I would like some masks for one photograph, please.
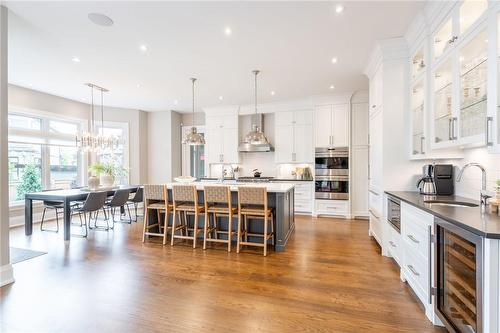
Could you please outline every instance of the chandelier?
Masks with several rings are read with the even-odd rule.
[[[191,128],[183,140],[183,144],[185,144],[195,146],[203,145],[205,144],[205,140],[203,135],[197,132],[197,128],[195,126],[195,83],[197,79],[195,78],[191,78],[192,86],[192,115],[193,123]]]
[[[86,83],[86,86],[91,87],[91,122],[90,131],[83,131],[76,136],[76,144],[79,150],[83,152],[94,152],[111,151],[117,148],[120,142],[120,140],[116,137],[111,135],[107,136],[104,133],[104,119],[103,96],[104,92],[109,92],[106,88],[101,87],[91,83]],[[96,131],[95,119],[94,90],[100,91],[101,97],[101,126],[100,131]]]

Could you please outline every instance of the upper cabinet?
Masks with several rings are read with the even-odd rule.
[[[349,144],[349,104],[336,104],[332,105],[324,105],[316,106],[314,116],[315,147],[347,147]]]
[[[232,115],[228,115],[206,116],[206,140],[207,160],[209,164],[222,163],[234,164],[239,163],[238,144],[238,117],[237,113]]]
[[[433,45],[432,49],[433,53],[433,59],[436,60],[442,56],[446,56],[454,48],[460,44],[461,40],[467,38],[467,35],[485,18],[488,7],[488,0],[466,0],[461,2],[456,6],[453,9],[433,35],[432,41]]]
[[[453,75],[454,59],[449,58],[434,70],[433,75],[433,92],[432,96],[434,101],[433,105],[434,147],[442,146],[451,142],[455,139],[454,123],[456,119],[454,111],[455,109],[454,105],[453,92],[454,88]]]
[[[417,156],[426,154],[425,143],[426,138],[425,131],[424,97],[425,95],[424,82],[423,78],[412,85],[411,92],[411,113],[412,135],[411,139],[412,143],[412,156]]]
[[[313,163],[314,158],[313,154],[314,150],[313,143],[313,114],[311,110],[303,111],[292,111],[276,112],[275,117],[275,159],[276,163]]]
[[[416,52],[412,58],[411,65],[411,70],[412,80],[414,80],[421,76],[421,75],[426,72],[424,70],[426,66],[426,62],[424,58],[424,48],[422,45]]]

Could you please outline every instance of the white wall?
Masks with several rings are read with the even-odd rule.
[[[164,111],[160,112],[154,112],[148,113],[148,133],[147,137],[148,145],[148,183],[153,184],[158,184],[167,182],[171,182],[173,178],[181,174],[181,144],[180,129],[182,118],[180,114],[174,111]]]

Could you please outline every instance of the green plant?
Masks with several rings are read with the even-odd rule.
[[[500,192],[500,179],[497,179],[496,182],[496,191]]]
[[[121,177],[127,175],[128,172],[127,169],[120,165],[112,163],[103,163],[97,162],[93,164],[92,164],[89,169],[95,176],[97,176],[101,174],[110,175],[116,177]]]
[[[104,171],[105,169],[104,164],[99,162],[96,162],[89,167],[89,171],[95,176],[99,176],[100,174],[106,172]]]
[[[16,200],[23,200],[26,193],[37,192],[42,190],[40,170],[37,166],[32,164],[27,164],[24,169],[24,172],[21,178],[21,183],[17,186],[16,193]]]

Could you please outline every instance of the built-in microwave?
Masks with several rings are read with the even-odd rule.
[[[394,229],[400,233],[401,227],[401,204],[400,200],[394,197],[388,195],[387,198],[387,219],[390,224]]]
[[[316,176],[349,176],[349,152],[347,147],[342,147],[340,148],[316,148],[315,153],[315,172]]]

